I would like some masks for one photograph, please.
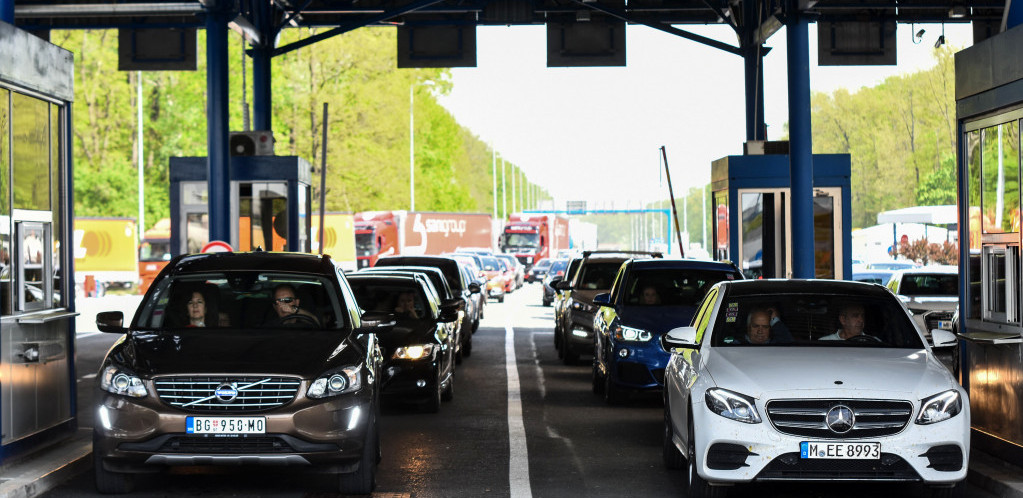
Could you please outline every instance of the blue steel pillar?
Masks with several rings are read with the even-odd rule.
[[[229,9],[223,7],[229,2],[207,2],[206,32],[207,38],[206,54],[207,70],[207,112],[208,142],[207,171],[209,212],[209,240],[230,241],[230,214],[229,175],[230,169],[228,107],[228,33]]]
[[[814,255],[813,194],[813,177],[810,90],[808,21],[799,11],[798,0],[790,0],[786,23],[787,37],[787,61],[790,151],[790,169],[792,221],[791,238],[792,269],[794,278],[811,278],[815,276]]]
[[[762,56],[761,46],[747,47],[744,54],[745,78],[746,126],[746,140],[766,140],[766,125],[764,121],[764,96]]]
[[[14,0],[0,0],[0,20],[9,24],[14,24],[14,11],[15,13],[14,4]]]
[[[260,34],[260,43],[251,51],[253,62],[253,113],[255,130],[272,130],[272,52],[274,48],[275,33],[272,24],[271,11],[272,7],[270,1],[258,1],[253,3],[253,21]]]
[[[1012,2],[1008,2],[1008,10],[1005,14],[1006,26],[1006,30],[1011,29],[1019,25],[1023,24],[1023,1],[1017,0]]]

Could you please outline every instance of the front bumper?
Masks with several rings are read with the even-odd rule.
[[[587,312],[579,310],[572,310],[568,322],[571,325],[565,334],[566,338],[565,345],[568,351],[574,354],[593,354],[594,350],[593,333],[593,323],[594,313]]]
[[[115,472],[157,472],[167,466],[186,465],[275,465],[310,466],[330,472],[351,472],[358,468],[370,418],[374,412],[373,386],[365,386],[359,391],[321,400],[312,400],[303,396],[308,383],[304,381],[297,397],[290,403],[269,411],[230,412],[230,416],[260,416],[266,419],[266,434],[231,435],[186,434],[186,417],[228,415],[216,412],[187,412],[165,405],[156,398],[153,389],[146,398],[131,398],[100,392],[94,433],[93,452],[107,470]]]
[[[655,337],[649,341],[641,342],[611,342],[606,361],[606,367],[614,384],[622,388],[637,390],[659,390],[663,388],[665,369],[671,355],[661,348],[659,337]]]
[[[920,406],[914,403],[914,412],[905,427],[895,435],[849,439],[825,439],[785,434],[776,429],[765,415],[764,403],[758,399],[756,404],[763,421],[756,424],[749,424],[728,419],[711,412],[702,402],[697,404],[694,398],[693,413],[699,474],[711,483],[732,483],[791,480],[806,481],[823,480],[874,481],[910,481],[941,485],[954,483],[965,479],[969,460],[970,422],[967,410],[948,420],[928,425],[919,425],[914,422]],[[804,441],[821,441],[847,443],[880,442],[881,459],[872,460],[806,459],[800,457],[800,444]]]
[[[421,361],[402,360],[393,362],[383,368],[383,381],[381,385],[381,395],[390,401],[405,402],[424,402],[434,395],[440,381],[438,373],[439,367],[439,360]]]

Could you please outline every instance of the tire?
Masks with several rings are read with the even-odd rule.
[[[542,300],[542,306],[546,307],[550,307],[552,303],[552,301],[544,300]]]
[[[104,494],[123,494],[131,492],[134,487],[134,474],[129,474],[112,472],[105,469],[102,464],[102,458],[95,455],[95,452],[93,456],[94,463],[95,485],[97,492]]]
[[[500,303],[504,303],[505,299],[504,294],[503,294],[497,298],[497,301]]]
[[[561,332],[559,327],[555,324],[554,333],[554,343],[555,349],[560,352],[561,346]]]
[[[565,348],[566,348],[565,344],[565,340],[563,332],[559,333],[560,339],[559,343],[557,346],[557,356],[559,360],[564,360]]]
[[[932,498],[959,498],[965,496],[964,486],[959,482],[952,486],[948,487],[927,487],[928,492],[922,496],[929,496]]]
[[[442,391],[441,396],[441,401],[448,402],[452,401],[454,394],[454,378],[453,373],[449,379],[447,387]]]
[[[354,472],[341,474],[338,475],[338,490],[341,495],[368,495],[372,493],[376,484],[376,472],[379,459],[379,433],[376,427],[375,413],[371,419],[370,426],[367,432],[367,439],[364,445],[358,469]]]
[[[592,390],[593,394],[599,395],[603,394],[604,388],[605,386],[603,377],[600,373],[595,360],[593,367],[592,376]]]
[[[682,453],[674,444],[673,439],[674,428],[672,423],[667,400],[665,400],[664,413],[664,431],[662,445],[662,459],[666,469],[675,470],[686,468],[686,460]]]
[[[629,393],[618,387],[614,382],[610,375],[604,375],[604,386],[603,395],[605,403],[612,406],[620,405],[626,402],[629,397]]]
[[[689,498],[725,498],[727,495],[728,488],[720,486],[712,486],[697,473],[698,464],[696,454],[694,432],[691,416],[688,431],[688,436],[689,457],[687,461],[687,492],[686,496]]]
[[[472,337],[471,333],[468,337],[468,340],[463,343],[461,353],[463,357],[467,358],[471,356],[472,352]]]
[[[571,350],[570,346],[566,341],[562,347],[563,353],[562,360],[564,365],[574,365],[578,363],[579,359],[579,354]]]
[[[438,378],[434,390],[421,408],[424,413],[438,413],[440,410],[443,395],[438,374]]]
[[[463,353],[462,346],[463,345],[459,344],[458,349],[455,354],[455,364],[457,365],[461,365],[463,361]]]

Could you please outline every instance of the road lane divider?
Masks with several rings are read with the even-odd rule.
[[[510,498],[532,498],[529,474],[529,465],[527,443],[522,412],[521,391],[514,344],[514,331],[510,324],[506,323],[505,348],[507,380],[508,404],[509,450],[509,474]]]

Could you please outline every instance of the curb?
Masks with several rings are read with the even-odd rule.
[[[80,431],[78,435],[69,440],[42,451],[38,454],[22,462],[15,463],[4,469],[4,478],[0,483],[0,498],[30,498],[45,493],[66,481],[90,469],[92,462],[92,454],[91,430],[84,435]]]

